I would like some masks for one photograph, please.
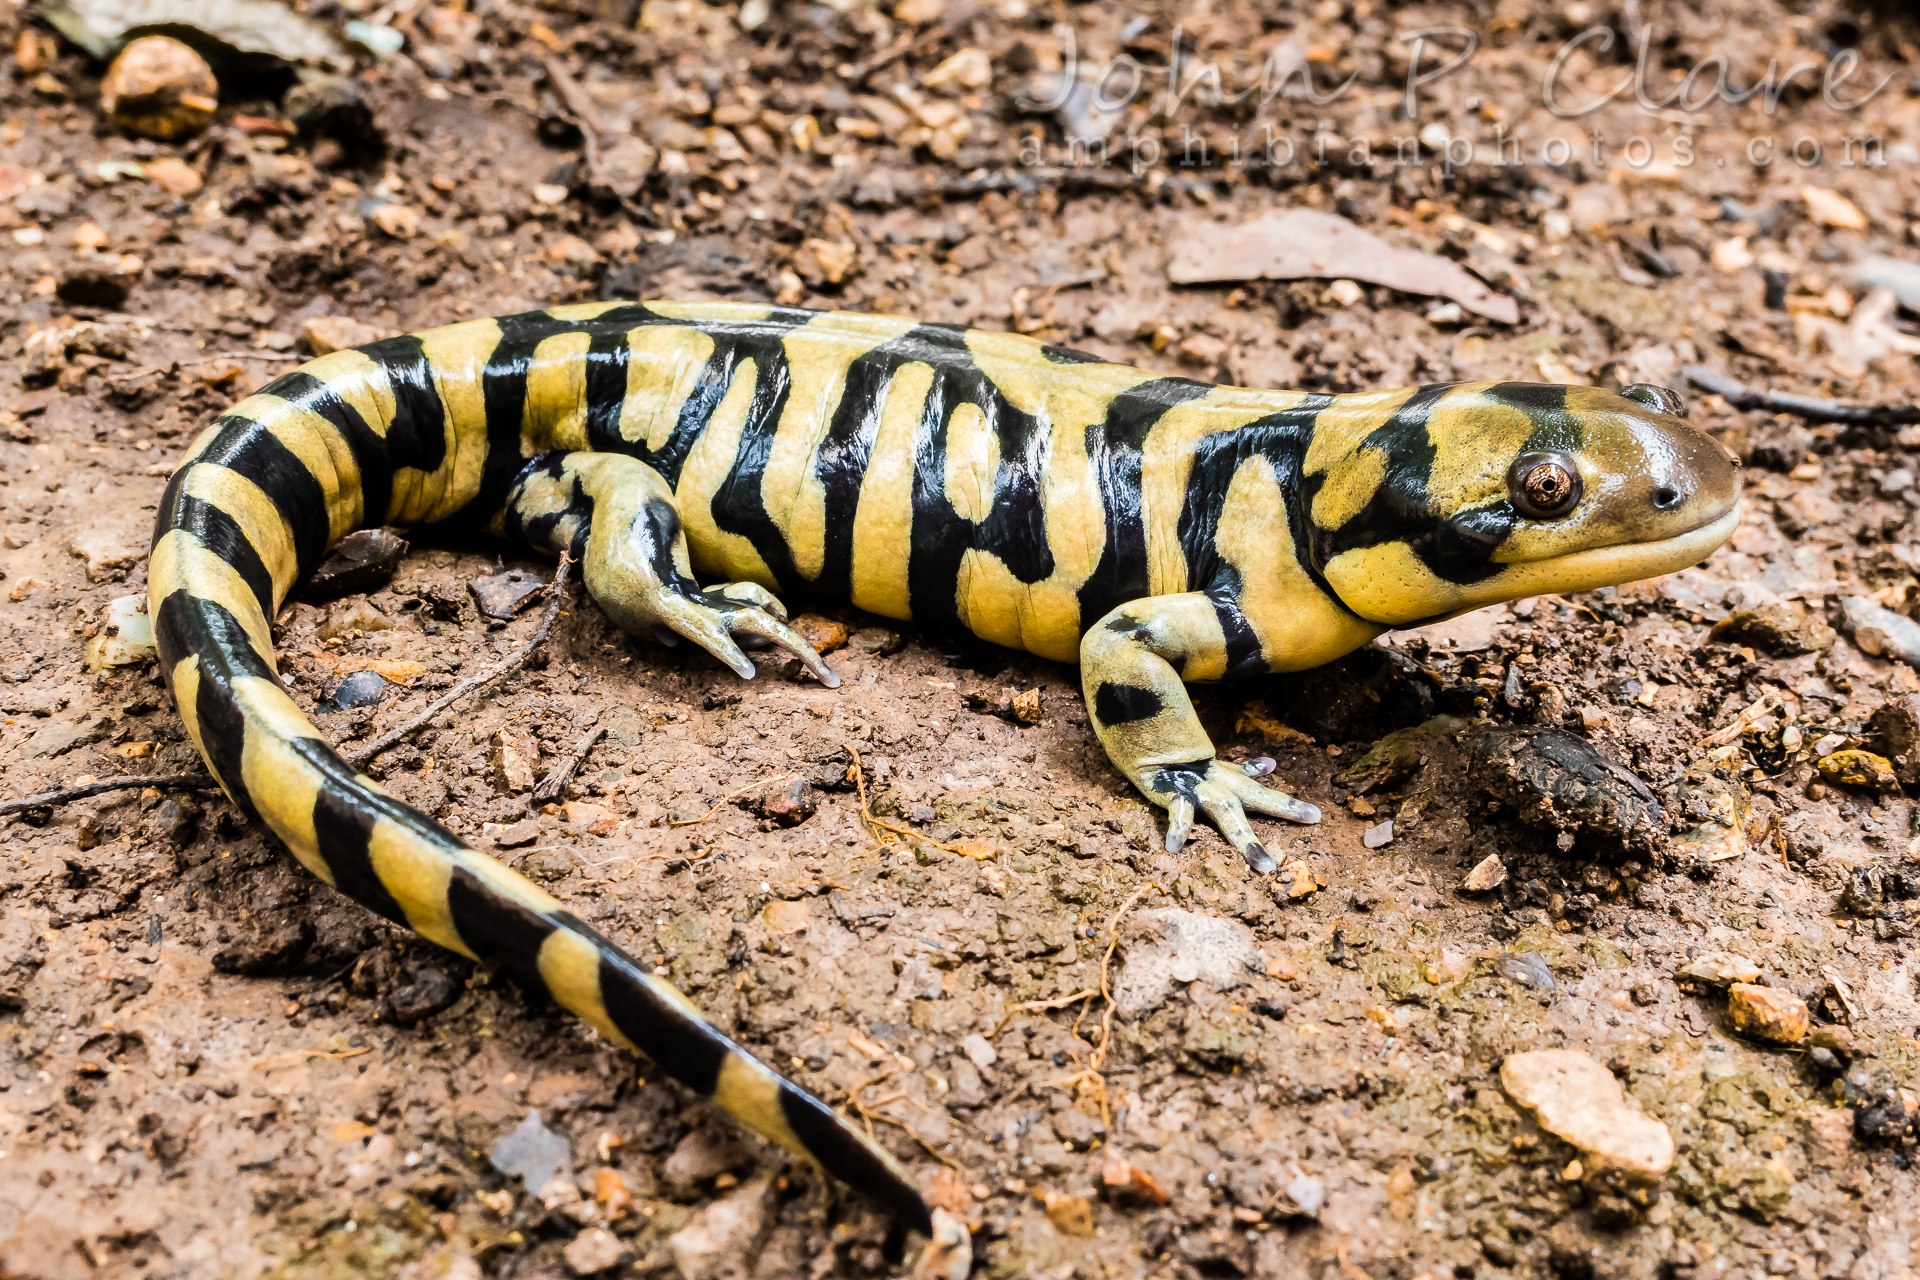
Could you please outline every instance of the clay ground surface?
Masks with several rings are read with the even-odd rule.
[[[1748,461],[1743,524],[1710,563],[1652,584],[1483,612],[1315,674],[1198,691],[1224,755],[1276,757],[1279,777],[1328,811],[1318,828],[1264,826],[1271,848],[1312,873],[1258,878],[1209,830],[1177,856],[1095,744],[1071,669],[845,613],[807,619],[846,683],[828,692],[777,660],[746,684],[699,655],[628,639],[578,596],[539,661],[378,760],[386,786],[547,885],[584,919],[664,969],[720,1025],[875,1132],[974,1233],[980,1274],[1005,1277],[1912,1276],[1920,1261],[1911,1102],[1920,1022],[1912,917],[1914,807],[1895,778],[1827,779],[1816,757],[1877,743],[1871,718],[1920,691],[1915,671],[1832,633],[1844,597],[1916,606],[1914,435],[1743,411],[1695,391],[1692,419]],[[1920,31],[1900,12],[1821,3],[1292,5],[802,4],[314,4],[323,26],[370,14],[400,22],[404,53],[354,73],[377,130],[287,137],[276,91],[230,86],[212,127],[178,144],[130,138],[98,106],[100,67],[2,2],[0,83],[0,791],[15,797],[92,778],[199,768],[151,663],[89,673],[83,655],[111,599],[144,591],[147,529],[169,464],[220,408],[306,357],[312,319],[349,317],[369,335],[601,296],[771,299],[1013,329],[1173,374],[1329,391],[1476,377],[1677,384],[1696,361],[1755,386],[1910,405],[1920,384],[1902,315],[1863,320],[1862,258],[1920,259]],[[887,1271],[885,1222],[565,1018],[334,896],[213,795],[127,791],[0,820],[0,1273],[13,1277],[244,1276],[872,1275]],[[337,742],[363,742],[401,723],[460,676],[526,643],[540,610],[487,622],[467,584],[536,561],[508,547],[419,536],[392,581],[365,595],[291,602],[276,626],[284,676],[308,706],[361,668],[390,678],[384,701],[318,717]],[[1336,212],[1397,243],[1461,260],[1520,307],[1508,326],[1393,289],[1309,281],[1172,286],[1169,256],[1216,228],[1297,206]],[[1165,62],[1175,24],[1231,78],[1306,59],[1336,101],[1125,108],[1091,127],[1162,145],[1149,166],[1064,164],[1062,112],[1023,112],[1015,97],[1060,64],[1069,32],[1089,58]],[[1866,105],[1836,110],[1804,82],[1778,105],[1643,109],[1627,97],[1575,121],[1541,105],[1548,60],[1584,26],[1646,22],[1658,75],[1722,53],[1738,77],[1857,46]],[[1583,1049],[1670,1129],[1678,1155],[1651,1188],[1611,1179],[1507,1099],[1497,1071],[1511,1052]],[[1658,797],[1649,850],[1612,851],[1512,797],[1536,731],[1577,732]],[[1700,951],[1738,954],[1809,1005],[1822,1051],[1740,1035],[1721,996],[1673,976]],[[1484,47],[1402,116],[1410,29],[1466,25]],[[1259,171],[1217,153],[1261,121],[1338,140],[1320,160]],[[562,1142],[541,1195],[496,1168],[496,1144],[536,1116]],[[1521,164],[1447,170],[1430,149],[1504,125],[1528,142]],[[1413,163],[1351,157],[1352,138],[1400,139],[1438,125]],[[604,731],[556,802],[528,794],[595,725]],[[863,823],[849,758],[859,752],[874,814],[908,837]],[[1846,138],[1881,138],[1884,167],[1843,164]],[[1491,854],[1508,875],[1476,896],[1461,882]],[[1550,136],[1580,144],[1558,167],[1536,154]],[[1638,170],[1618,150],[1639,135],[1659,154]],[[1748,163],[1753,137],[1775,137],[1780,163]],[[1174,164],[1183,129],[1217,152]],[[1804,137],[1824,152],[1815,168],[1783,158]],[[1398,729],[1380,770],[1347,771]]]

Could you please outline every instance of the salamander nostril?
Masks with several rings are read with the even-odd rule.
[[[1661,486],[1655,490],[1652,501],[1656,508],[1664,511],[1673,509],[1681,503],[1683,495],[1678,489],[1667,486]]]

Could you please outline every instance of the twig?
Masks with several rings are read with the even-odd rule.
[[[535,803],[549,803],[559,798],[593,748],[607,732],[604,726],[596,723],[583,735],[559,762],[534,788],[532,798]]]
[[[547,606],[535,634],[526,646],[493,668],[458,683],[412,720],[345,757],[358,768],[431,722],[452,703],[479,688],[524,666],[545,643],[560,612],[571,567],[571,557],[563,555],[551,584]],[[216,790],[217,780],[205,773],[150,776],[130,776],[96,781],[0,803],[0,817],[116,791],[150,788],[161,790]]]
[[[210,775],[202,773],[150,776],[130,776],[95,781],[0,803],[0,818],[38,808],[62,804],[100,794],[124,790],[151,788],[158,790],[205,790],[217,788],[218,784]]]
[[[1761,410],[1794,415],[1810,421],[1860,426],[1895,426],[1920,424],[1920,407],[1907,405],[1874,405],[1842,402],[1826,398],[1768,391],[1751,388],[1727,376],[1697,365],[1684,368],[1684,376],[1694,385],[1725,400],[1731,407],[1741,410]]]
[[[1117,949],[1120,925],[1148,891],[1165,892],[1155,881],[1146,881],[1118,909],[1108,924],[1108,943],[1102,958],[1097,992],[1104,1005],[1098,1042],[1091,1047],[1086,1065],[1073,1075],[1042,1083],[1052,1087],[1073,1088],[1077,1093],[1083,1088],[1090,1088],[1095,1094],[1104,1127],[1112,1129],[1112,1116],[1104,1068],[1110,1044],[1115,1010],[1109,979],[1112,959]],[[1086,1012],[1084,1007],[1074,1023],[1073,1033],[1076,1037]]]
[[[855,783],[861,819],[882,848],[890,848],[897,837],[921,842],[933,847],[978,861],[991,861],[999,855],[998,846],[982,849],[940,841],[917,831],[908,826],[877,816],[870,807],[864,780],[864,766],[858,750],[850,742],[842,745],[852,759],[848,772]]]
[[[761,779],[726,794],[714,803],[705,813],[693,818],[669,820],[666,825],[670,827],[677,827],[701,824],[710,819],[718,813],[730,802],[763,787],[775,786],[799,779],[797,775],[781,775],[771,780]]]
[[[565,602],[573,561],[570,554],[563,552],[548,590],[548,599],[538,627],[526,645],[496,665],[459,682],[410,720],[372,742],[345,756],[355,767],[363,767],[378,755],[407,738],[432,721],[453,704],[476,690],[525,666],[544,646]]]

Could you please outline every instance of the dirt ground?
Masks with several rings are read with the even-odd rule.
[[[1920,1267],[1915,1111],[1920,1020],[1913,668],[1855,644],[1839,611],[1854,596],[1920,615],[1914,428],[1812,424],[1693,392],[1693,419],[1746,459],[1749,501],[1730,547],[1667,581],[1470,615],[1311,675],[1200,692],[1200,709],[1229,756],[1267,755],[1327,821],[1266,832],[1317,878],[1257,877],[1210,831],[1177,857],[1093,741],[1070,669],[847,615],[809,620],[847,684],[830,693],[777,665],[745,684],[699,656],[628,641],[587,603],[563,614],[542,661],[386,755],[374,769],[401,795],[545,882],[582,917],[657,963],[725,1028],[875,1131],[974,1232],[979,1274],[1003,1277],[1913,1276]],[[362,337],[597,296],[769,298],[1021,330],[1146,367],[1249,384],[1339,390],[1480,377],[1677,385],[1694,362],[1756,387],[1912,405],[1919,343],[1878,286],[1920,308],[1920,28],[1897,7],[1763,0],[1077,5],[1038,0],[765,3],[312,1],[321,28],[385,21],[405,44],[321,91],[226,75],[212,126],[175,143],[131,137],[100,109],[100,64],[0,0],[0,711],[0,794],[199,767],[150,662],[90,673],[82,659],[111,599],[143,591],[145,535],[170,462],[209,418],[354,320]],[[0,821],[0,1276],[823,1276],[887,1271],[886,1223],[558,1014],[338,900],[211,795],[128,790]],[[352,671],[382,671],[390,697],[319,718],[337,742],[367,741],[533,631],[540,610],[489,623],[466,590],[520,556],[421,536],[388,586],[285,610],[278,647],[296,697],[318,704]],[[1168,256],[1225,225],[1299,206],[1339,213],[1396,243],[1450,256],[1520,303],[1512,326],[1388,288],[1322,280],[1173,287]],[[1537,1126],[1499,1084],[1510,1053],[1583,1049],[1669,1129],[1678,1157],[1654,1183],[1630,1183]],[[1176,37],[1231,90],[1269,65],[1307,67],[1320,100],[1210,101],[1045,104],[1063,65],[1164,67]],[[1528,807],[1547,728],[1574,732],[1650,788],[1614,849],[1574,796]],[[1717,55],[1732,83],[1859,50],[1851,79],[1802,78],[1766,101],[1569,105],[1629,76],[1643,46],[1648,97]],[[1741,956],[1812,1016],[1774,1042],[1732,1026],[1727,995],[1675,974],[1702,952]],[[1440,56],[1401,37],[1445,25],[1477,34],[1469,63],[1406,91]],[[553,1181],[503,1174],[513,1132],[563,1138]],[[604,730],[558,803],[528,794],[593,725]],[[1514,162],[1453,163],[1451,144],[1504,130]],[[1577,48],[1550,104],[1555,55],[1583,29],[1646,30]],[[1292,164],[1248,162],[1263,126],[1298,141]],[[911,839],[869,828],[847,777],[859,752],[875,813]],[[1147,921],[1206,940],[1169,961]],[[1506,879],[1474,893],[1462,881],[1492,854]],[[1107,156],[1067,146],[1105,130]]]

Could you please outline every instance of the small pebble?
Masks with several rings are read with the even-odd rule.
[[[185,137],[206,127],[218,107],[218,84],[211,68],[197,52],[179,41],[156,35],[133,39],[115,58],[101,81],[101,107],[116,125],[129,132],[163,140]]]
[[[1737,1030],[1754,1038],[1778,1044],[1796,1044],[1807,1037],[1810,1027],[1810,1016],[1806,1004],[1798,995],[1783,989],[1738,981],[1730,986],[1728,994],[1730,1019]]]
[[[1471,869],[1461,883],[1461,889],[1468,894],[1477,894],[1489,892],[1504,883],[1508,876],[1507,868],[1497,854],[1490,854]]]
[[[322,710],[337,711],[375,705],[387,697],[392,688],[391,684],[377,672],[369,670],[352,672],[340,682],[326,700],[320,704]]]
[[[474,579],[469,582],[469,592],[483,616],[500,621],[508,620],[529,606],[545,586],[545,581],[539,576],[520,569],[512,569]]]

